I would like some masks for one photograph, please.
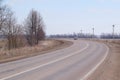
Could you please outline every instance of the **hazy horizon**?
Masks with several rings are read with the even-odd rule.
[[[76,33],[80,32],[81,28],[83,31],[83,33],[92,33],[92,29],[94,26],[95,30],[95,34],[108,33],[112,33],[112,25],[114,24],[116,25],[115,30],[116,33],[120,33],[120,4],[119,6],[120,2],[119,0],[89,0],[91,1],[83,0],[62,0],[58,1],[54,0],[17,0],[5,0],[5,2],[4,3],[9,5],[15,13],[16,17],[17,16],[19,23],[22,23],[29,13],[31,9],[33,9],[38,10],[43,18],[44,22],[46,26],[46,31],[47,35],[54,34],[60,34],[71,33],[76,32]]]

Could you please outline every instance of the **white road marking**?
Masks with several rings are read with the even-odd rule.
[[[105,45],[107,50],[104,57],[103,58],[93,69],[86,74],[83,78],[79,79],[80,80],[87,80],[88,77],[94,72],[95,72],[96,69],[103,63],[107,56],[109,52],[109,48]]]
[[[0,79],[1,80],[6,80],[20,75],[27,72],[32,71],[34,70],[45,66],[48,65],[58,62],[65,59],[77,54],[83,51],[88,48],[89,44],[87,43],[86,42],[86,47],[78,51],[77,51],[74,53],[63,57],[55,60],[41,65],[27,70],[14,74],[4,78]]]

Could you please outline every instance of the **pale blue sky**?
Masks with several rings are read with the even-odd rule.
[[[40,12],[44,20],[46,27],[46,33],[49,34],[62,34],[67,33],[80,32],[81,28],[82,29],[84,33],[90,33],[92,32],[92,28],[94,25],[95,29],[95,33],[98,34],[105,32],[103,33],[111,33],[112,31],[112,25],[115,24],[116,24],[116,32],[119,33],[120,31],[120,0],[5,0],[5,3],[9,5],[15,13],[15,14],[18,19],[18,20],[20,23],[24,21],[29,12],[32,8]]]

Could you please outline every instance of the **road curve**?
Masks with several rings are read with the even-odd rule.
[[[0,80],[86,80],[88,76],[90,76],[98,67],[104,60],[106,57],[108,53],[109,49],[105,44],[100,43],[96,42],[79,40],[74,40],[76,41],[70,40],[74,42],[75,43],[71,46],[67,48],[59,50],[42,55],[37,56],[20,60],[6,63],[0,64]]]

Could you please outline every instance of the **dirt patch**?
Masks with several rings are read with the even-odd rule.
[[[120,80],[120,41],[118,40],[112,41],[114,40],[108,40],[110,41],[106,40],[101,41],[99,42],[105,42],[103,43],[107,44],[110,49],[109,55],[108,56],[102,65],[92,74],[88,80]]]
[[[67,41],[63,40],[65,41],[61,40],[44,40],[46,41],[41,41],[40,40],[39,45],[33,47],[29,47],[27,46],[22,48],[10,50],[11,51],[5,50],[1,50],[0,53],[0,63],[7,62],[20,59],[25,58],[26,58],[39,55],[47,53],[53,51],[67,47],[73,44],[72,43],[72,42]]]

